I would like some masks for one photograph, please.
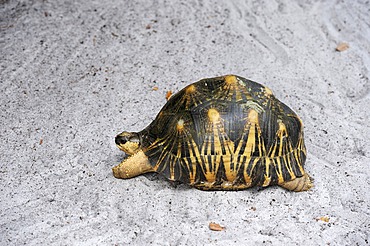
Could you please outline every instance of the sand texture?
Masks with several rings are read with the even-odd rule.
[[[156,1],[102,0],[85,1],[1,0],[0,5],[0,201],[0,245],[332,245],[368,245],[370,241],[370,19],[370,3],[366,1],[174,1],[160,0]],[[111,171],[125,156],[115,145],[114,136],[124,130],[139,131],[150,123],[165,103],[167,90],[175,92],[194,81],[231,73],[251,79],[269,87],[277,97],[297,112],[305,123],[305,138],[308,151],[306,170],[315,180],[315,187],[308,192],[296,193],[277,187],[257,188],[236,192],[204,192],[181,185],[175,186],[157,175],[147,175],[128,180],[115,179]],[[225,230],[213,231],[209,229],[210,221],[223,226]],[[347,49],[336,51],[340,43],[348,44]]]

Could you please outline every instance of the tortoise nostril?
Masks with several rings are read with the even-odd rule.
[[[122,145],[126,143],[127,142],[127,138],[125,137],[123,137],[119,135],[117,137],[116,135],[115,142],[117,145]]]

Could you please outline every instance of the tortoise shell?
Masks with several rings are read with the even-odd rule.
[[[130,156],[119,165],[113,168],[114,176],[120,178],[130,178],[146,172],[158,172],[170,180],[182,182],[203,190],[238,190],[256,186],[279,185],[288,189],[298,191],[307,190],[313,186],[309,176],[304,171],[306,152],[303,135],[303,126],[299,117],[287,106],[274,97],[270,89],[250,80],[234,75],[228,75],[220,77],[204,79],[189,85],[171,97],[151,124],[139,133],[123,132],[116,137],[116,145]]]

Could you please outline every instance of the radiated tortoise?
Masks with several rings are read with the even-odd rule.
[[[250,80],[234,75],[228,75],[220,77],[204,79],[189,85],[171,97],[151,124],[140,132],[123,132],[116,137],[115,141],[119,149],[123,150],[129,156],[113,169],[114,176],[118,178],[130,178],[148,172],[158,172],[170,180],[183,182],[201,190],[240,190],[255,186],[263,186],[278,185],[292,191],[304,191],[312,188],[312,180],[303,168],[306,158],[306,151],[303,135],[303,126],[299,117],[287,106],[274,97],[270,89]]]

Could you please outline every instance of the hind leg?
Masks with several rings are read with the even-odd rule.
[[[291,191],[299,192],[302,191],[306,191],[313,187],[313,180],[306,172],[303,176],[290,181],[285,182],[278,185],[280,186]]]

